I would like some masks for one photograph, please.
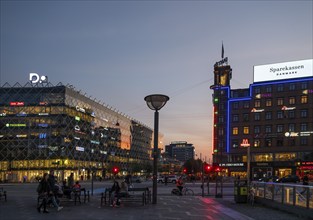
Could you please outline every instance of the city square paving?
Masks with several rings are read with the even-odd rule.
[[[100,189],[99,182],[95,186],[94,195],[90,197],[90,202],[74,205],[74,203],[63,203],[64,208],[58,212],[53,208],[49,207],[49,214],[38,213],[36,209],[37,196],[35,192],[36,184],[10,184],[2,186],[8,191],[8,202],[0,201],[0,220],[14,220],[51,219],[55,220],[68,219],[78,220],[82,219],[92,219],[96,220],[105,219],[132,220],[142,219],[143,220],[182,220],[186,219],[207,220],[232,220],[230,219],[246,220],[261,219],[289,220],[303,219],[296,216],[276,210],[257,205],[253,207],[247,204],[239,204],[235,203],[233,197],[229,196],[222,198],[216,198],[212,196],[203,197],[199,196],[174,196],[165,194],[165,189],[169,190],[172,186],[168,188],[161,186],[158,191],[160,193],[157,198],[157,204],[148,204],[143,206],[139,203],[122,203],[120,207],[100,206]]]

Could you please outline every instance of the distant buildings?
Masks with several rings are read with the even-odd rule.
[[[174,158],[179,161],[184,162],[190,159],[194,159],[195,155],[195,150],[193,144],[188,143],[183,141],[174,141],[176,142],[171,142],[171,144],[165,146],[165,151],[168,155],[170,157]]]
[[[8,181],[13,182],[22,181],[25,177],[28,181],[32,181],[51,169],[56,169],[56,174],[61,180],[74,173],[75,179],[88,179],[93,171],[96,176],[104,176],[111,172],[112,166],[118,166],[121,173],[131,172],[133,167],[139,164],[149,164],[151,157],[151,145],[153,130],[139,122],[124,115],[76,90],[71,86],[65,86],[61,84],[54,86],[47,82],[47,78],[40,77],[36,74],[31,83],[22,86],[18,83],[13,86],[5,83],[0,89],[0,181]]]
[[[257,66],[254,67],[254,82],[248,88],[238,89],[231,89],[230,82],[232,75],[232,68],[224,62],[217,63],[214,68],[214,85],[210,86],[213,91],[213,112],[214,116],[213,129],[213,163],[223,168],[223,172],[229,175],[247,176],[247,164],[249,157],[251,167],[249,176],[253,179],[274,175],[281,177],[290,174],[302,175],[304,171],[313,174],[313,68],[313,59]],[[250,150],[250,157],[246,154],[248,146]]]

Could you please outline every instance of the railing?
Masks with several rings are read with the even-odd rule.
[[[286,184],[282,183],[264,182],[252,182],[251,187],[254,187],[256,192],[255,197],[273,201],[279,203],[286,205],[290,205],[299,207],[303,207],[309,209],[313,209],[313,186],[309,186],[297,184]]]

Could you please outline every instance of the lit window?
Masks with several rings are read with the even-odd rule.
[[[233,135],[238,135],[238,127],[233,127]]]
[[[244,127],[243,133],[245,134],[249,134],[249,127]]]
[[[272,100],[271,99],[267,99],[266,102],[266,106],[268,107],[272,106]]]
[[[260,107],[261,105],[261,101],[259,100],[255,100],[254,105],[256,107]]]
[[[254,147],[260,147],[260,140],[254,140]]]
[[[293,103],[294,105],[296,101],[295,97],[290,97],[289,100],[289,104],[293,105]]]
[[[301,96],[301,104],[305,104],[308,103],[308,97],[306,95],[302,95],[304,96]]]
[[[284,99],[282,98],[278,98],[277,101],[277,105],[280,106],[284,105]]]

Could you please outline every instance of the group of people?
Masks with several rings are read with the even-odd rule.
[[[121,186],[120,186],[118,181],[116,180],[114,180],[113,184],[110,190],[110,196],[111,194],[110,202],[110,206],[115,207],[115,206],[118,207],[120,206],[120,199],[121,197],[125,197],[129,196],[128,191],[128,185],[126,180],[125,179],[122,183],[121,181]]]
[[[71,199],[71,194],[73,190],[80,190],[81,186],[77,180],[75,184],[74,183],[74,176],[73,172],[68,178],[67,185],[65,180],[63,181],[63,185],[62,187],[58,184],[55,176],[54,175],[54,170],[50,170],[50,173],[44,173],[42,178],[37,188],[38,198],[38,203],[37,210],[40,214],[43,207],[43,213],[49,213],[48,209],[47,211],[47,206],[50,201],[54,207],[59,211],[64,207],[60,206],[60,202],[58,198],[64,195]]]

